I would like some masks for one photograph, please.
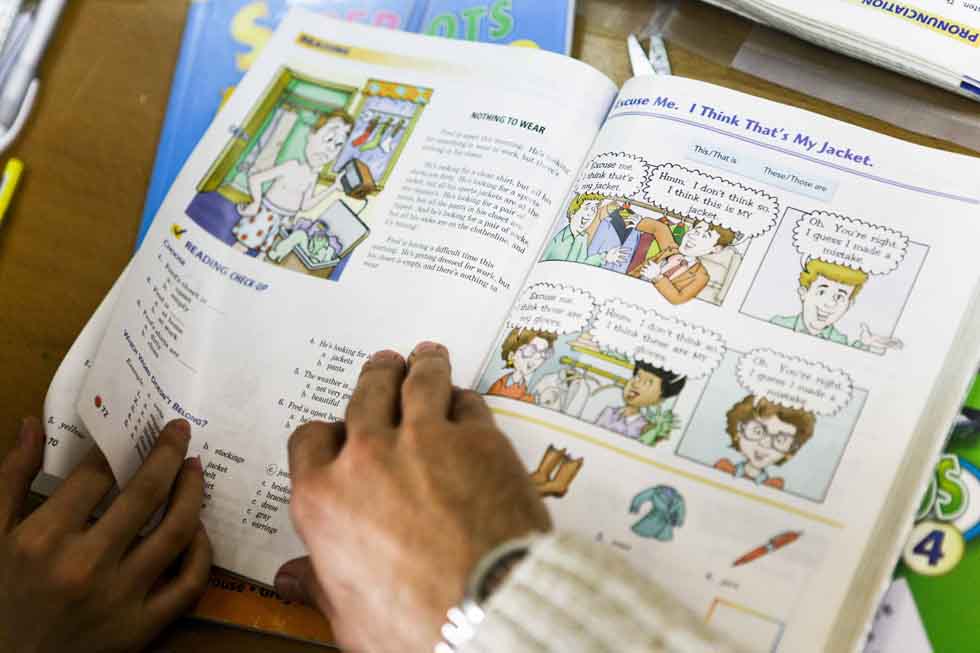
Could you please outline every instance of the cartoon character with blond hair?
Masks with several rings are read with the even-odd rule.
[[[881,354],[890,349],[901,349],[903,345],[900,339],[872,334],[867,324],[862,324],[858,338],[852,340],[834,326],[849,310],[869,277],[864,271],[817,259],[811,259],[800,274],[798,293],[802,306],[800,313],[789,316],[776,316],[770,319],[770,323],[837,343]]]
[[[771,468],[785,464],[803,447],[813,434],[816,420],[814,414],[805,410],[787,407],[764,398],[748,395],[730,408],[726,415],[726,429],[733,448],[742,456],[743,460],[735,462],[725,457],[717,461],[714,467],[735,477],[749,480],[756,484],[783,490],[785,484],[784,479],[774,476]]]
[[[627,248],[619,246],[597,251],[590,251],[590,240],[598,223],[601,219],[600,214],[604,207],[602,195],[592,193],[576,195],[571,201],[567,209],[568,224],[553,237],[542,256],[542,261],[564,261],[587,264],[592,266],[617,265],[626,260],[629,255]]]

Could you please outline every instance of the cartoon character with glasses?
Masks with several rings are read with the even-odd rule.
[[[554,353],[553,345],[557,334],[539,330],[514,328],[504,341],[501,350],[501,355],[506,367],[512,370],[493,383],[486,394],[511,398],[534,404],[534,397],[528,390],[528,383],[531,377]]]
[[[771,475],[769,468],[780,465],[791,459],[812,436],[815,424],[815,416],[809,411],[786,407],[749,394],[727,411],[727,432],[731,440],[731,445],[745,458],[740,462],[734,462],[725,457],[717,461],[714,467],[735,477],[750,480],[756,484],[784,490],[784,479]]]

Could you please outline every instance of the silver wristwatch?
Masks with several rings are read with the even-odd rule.
[[[448,620],[441,630],[443,640],[436,644],[433,653],[455,653],[465,644],[475,637],[478,626],[485,620],[486,614],[484,610],[485,602],[506,577],[514,566],[529,554],[538,536],[529,536],[508,541],[496,547],[482,558],[471,573],[465,586],[464,597],[459,605],[452,607],[447,614]]]

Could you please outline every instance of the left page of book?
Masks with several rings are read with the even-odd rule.
[[[46,440],[43,469],[32,485],[32,491],[45,496],[51,496],[94,444],[77,412],[75,400],[92,366],[121,286],[127,274],[128,267],[112,287],[84,327],[63,360],[50,384],[44,404],[43,418]],[[334,641],[330,626],[323,617],[311,608],[282,601],[274,591],[256,586],[219,569],[212,569],[206,592],[189,613],[190,617],[300,640],[326,644]],[[105,500],[111,502],[114,493]]]
[[[195,151],[164,203],[121,288],[102,343],[77,400],[78,413],[124,485],[147,454],[161,425],[180,416],[194,424],[193,454],[201,454],[207,478],[205,519],[219,566],[270,583],[279,564],[302,552],[288,521],[289,486],[286,445],[289,434],[303,421],[340,419],[361,365],[371,352],[387,347],[407,352],[419,340],[439,340],[454,352],[456,383],[470,386],[614,97],[615,86],[592,68],[558,55],[373,30],[298,11],[289,16]]]
[[[47,435],[43,469],[32,485],[32,491],[45,496],[52,495],[91,447],[93,443],[77,413],[75,400],[93,363],[121,286],[127,274],[128,267],[115,283],[86,324],[59,367],[50,385],[44,404],[44,426]],[[310,607],[284,601],[272,590],[260,587],[218,569],[212,569],[205,593],[187,616],[199,619],[299,640],[328,644],[334,641],[331,629],[324,617]],[[99,508],[105,507],[116,494],[112,493]]]

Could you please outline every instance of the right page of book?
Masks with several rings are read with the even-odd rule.
[[[716,626],[752,651],[824,651],[877,526],[902,463],[920,440],[938,452],[943,430],[924,427],[923,415],[935,413],[934,387],[946,390],[951,420],[975,359],[964,366],[948,362],[980,278],[980,161],[921,148],[809,113],[683,78],[639,77],[625,85],[493,350],[478,385],[518,447],[560,527],[573,528],[623,551]],[[914,469],[928,476],[928,452]]]

